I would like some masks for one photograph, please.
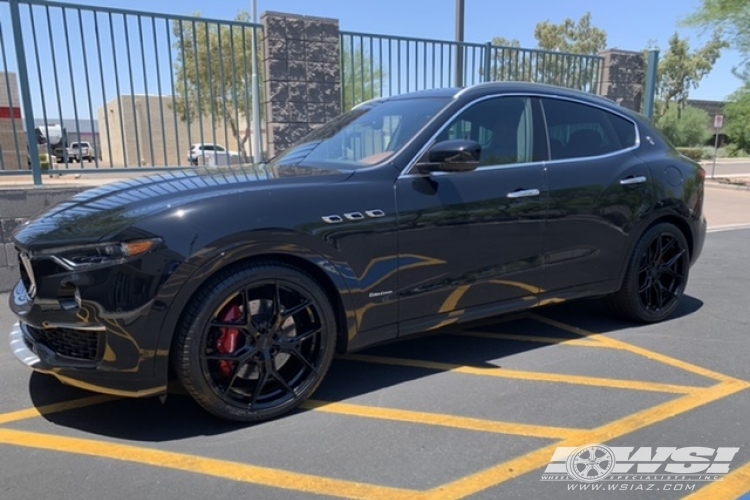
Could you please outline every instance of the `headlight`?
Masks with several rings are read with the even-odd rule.
[[[126,242],[102,244],[44,251],[66,268],[74,269],[84,266],[90,266],[116,264],[125,260],[145,254],[155,248],[162,240],[157,238]]]

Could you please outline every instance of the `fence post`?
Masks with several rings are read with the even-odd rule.
[[[27,139],[29,157],[32,169],[34,186],[40,186],[42,183],[40,159],[35,129],[32,105],[29,85],[28,68],[27,68],[21,23],[20,13],[19,0],[9,0],[10,13],[18,70],[19,89],[21,94]]]
[[[484,50],[484,82],[490,82],[494,80],[492,73],[492,42],[487,41],[485,45]]]
[[[647,66],[646,83],[644,109],[644,113],[650,121],[653,121],[657,78],[658,78],[658,71],[659,51],[656,49],[649,50]]]

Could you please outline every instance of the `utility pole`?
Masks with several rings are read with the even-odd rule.
[[[464,40],[464,22],[465,0],[456,0],[456,60],[455,83],[455,87],[463,87],[464,65],[464,48],[463,44]]]
[[[259,94],[260,94],[258,75],[257,28],[253,25],[252,32],[252,72],[251,77],[252,99],[252,157],[253,163],[258,163],[263,161],[263,154],[261,144],[261,131],[260,108]],[[252,21],[254,25],[257,23],[257,0],[252,0]]]

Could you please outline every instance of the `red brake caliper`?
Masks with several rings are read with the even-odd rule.
[[[238,329],[223,327],[220,328],[221,334],[216,343],[216,348],[219,353],[225,354],[234,352],[237,348],[237,343],[240,333]],[[220,319],[221,322],[231,323],[240,319],[242,315],[239,305],[232,305]],[[219,369],[226,377],[230,376],[234,368],[235,361],[219,360]]]

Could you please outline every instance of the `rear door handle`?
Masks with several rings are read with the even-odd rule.
[[[519,190],[511,192],[507,194],[507,198],[518,198],[538,196],[540,195],[539,189],[528,189],[526,190]]]
[[[644,176],[636,176],[634,177],[630,177],[623,179],[620,180],[620,184],[623,185],[628,185],[639,184],[647,182],[647,178]]]

